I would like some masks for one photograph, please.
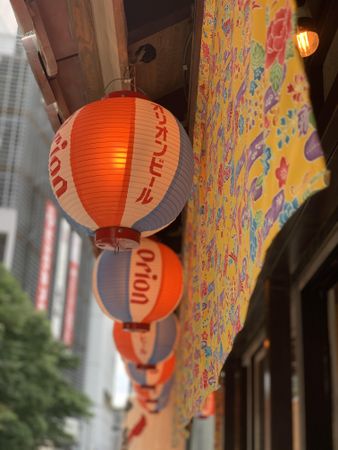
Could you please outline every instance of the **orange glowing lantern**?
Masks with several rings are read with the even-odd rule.
[[[157,414],[163,410],[167,405],[169,401],[170,397],[170,390],[167,390],[169,391],[163,393],[156,399],[151,400],[140,396],[137,396],[137,400],[138,402],[142,407],[144,409],[149,413],[152,414]]]
[[[300,18],[298,21],[298,26],[296,36],[297,47],[302,58],[304,58],[309,56],[313,54],[317,49],[319,45],[319,38],[318,34],[315,29],[313,22],[310,18]]]
[[[151,322],[162,320],[175,310],[181,298],[183,287],[183,271],[181,263],[177,255],[168,247],[151,239],[141,239],[139,248],[129,252],[115,253],[108,251],[103,251],[98,258],[94,268],[93,289],[97,302],[104,313],[109,317],[122,322],[125,329],[140,329],[149,330]]]
[[[169,358],[174,350],[178,339],[178,321],[175,315],[172,314],[165,319],[159,322],[153,322],[150,326],[150,330],[147,332],[136,331],[132,333],[123,329],[122,323],[115,321],[113,329],[113,336],[115,343],[117,349],[125,360],[132,361],[141,369],[154,369],[157,364]]]
[[[215,397],[214,393],[210,393],[212,394],[209,394],[205,401],[198,417],[204,419],[212,416],[215,415]]]
[[[151,369],[141,369],[137,367],[137,364],[129,361],[125,361],[126,369],[127,373],[133,382],[137,383],[142,386],[146,388],[150,388],[155,386],[158,384],[163,384],[168,381],[172,376],[174,372],[176,362],[176,358],[174,354],[164,361],[160,363],[156,364],[155,368]]]
[[[138,398],[140,398],[150,403],[156,403],[162,396],[166,397],[169,396],[173,383],[173,378],[164,384],[159,384],[151,388],[142,386],[135,383],[133,383],[133,388]]]
[[[169,111],[154,102],[135,96],[126,96],[122,94],[88,104],[78,110],[60,127],[53,141],[49,157],[49,172],[52,189],[62,209],[75,222],[86,229],[89,234],[94,234],[96,246],[105,249],[129,249],[138,247],[141,235],[150,235],[172,222],[182,210],[191,190],[193,170],[193,158],[191,144],[183,127]]]

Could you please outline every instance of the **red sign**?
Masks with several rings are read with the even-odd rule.
[[[76,232],[72,232],[71,252],[70,257],[68,277],[68,285],[66,297],[66,306],[64,323],[63,336],[63,340],[66,345],[71,346],[73,342],[74,331],[74,327],[76,308],[77,298],[78,282],[80,261],[81,253],[81,246],[82,242],[80,236]]]
[[[46,203],[45,212],[44,226],[40,258],[40,264],[36,294],[35,304],[37,310],[48,310],[48,301],[50,282],[51,271],[53,259],[57,220],[57,211],[52,202],[49,199]]]

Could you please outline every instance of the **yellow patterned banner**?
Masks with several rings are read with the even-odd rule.
[[[198,93],[194,135],[195,172],[193,193],[188,205],[184,240],[185,294],[181,309],[182,332],[177,374],[176,392],[178,420],[182,427],[199,410],[206,396],[218,387],[218,376],[237,334],[243,326],[249,302],[267,250],[276,235],[290,217],[311,194],[325,187],[326,167],[315,126],[303,64],[294,43],[295,35],[295,4],[290,0],[206,0],[202,35]]]

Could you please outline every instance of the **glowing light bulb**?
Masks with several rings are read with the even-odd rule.
[[[301,56],[301,57],[305,58],[313,54],[317,49],[319,45],[319,37],[316,31],[309,29],[305,26],[300,26],[297,31],[296,37],[297,47]]]

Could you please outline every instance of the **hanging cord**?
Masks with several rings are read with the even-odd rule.
[[[189,95],[189,81],[190,76],[191,52],[191,47],[189,52],[189,46],[191,46],[193,33],[191,31],[187,37],[184,47],[182,66],[184,78],[184,94],[186,99],[188,99]],[[187,60],[188,52],[189,54],[190,52],[190,57],[188,61]]]
[[[127,78],[121,77],[119,78],[115,78],[109,81],[109,82],[105,87],[104,89],[105,95],[107,90],[110,87],[113,82],[118,81],[123,81],[125,83],[130,83],[130,85],[133,81],[133,79],[131,78]]]

